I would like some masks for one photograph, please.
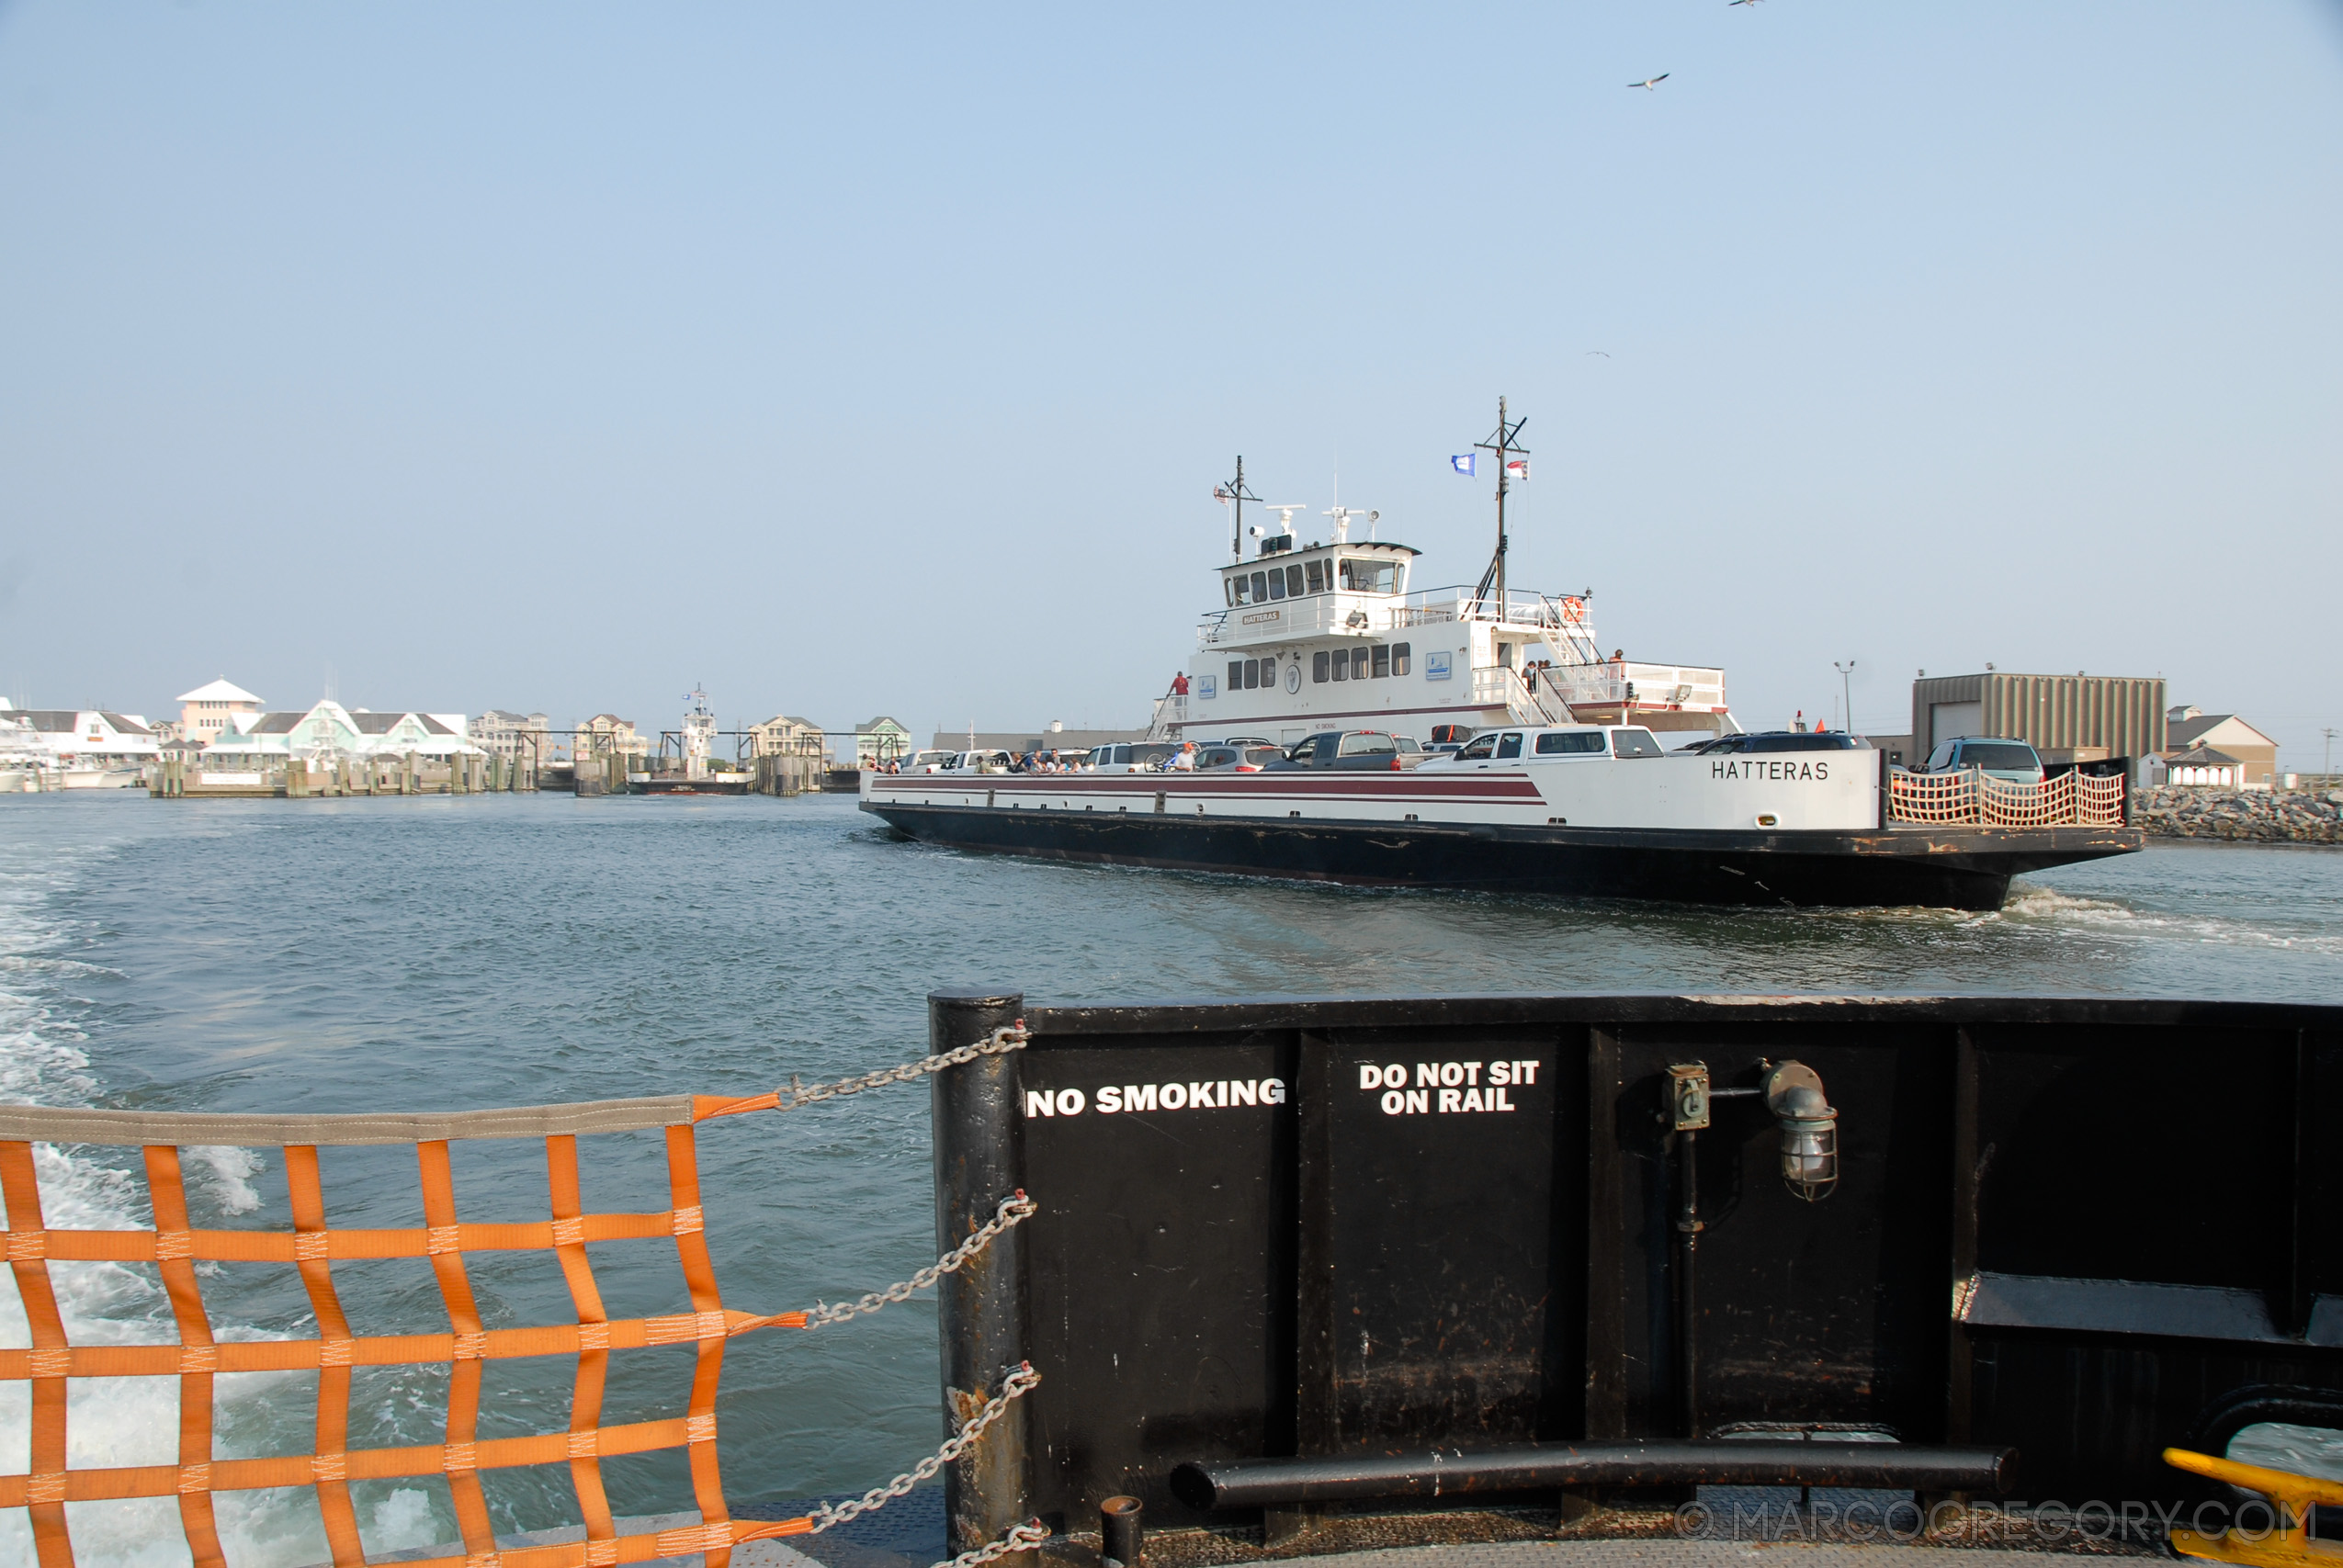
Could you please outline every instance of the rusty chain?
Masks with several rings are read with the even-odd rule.
[[[1052,1533],[1047,1527],[1036,1518],[1013,1527],[1002,1537],[984,1546],[963,1553],[950,1560],[934,1564],[932,1568],[975,1568],[1013,1552],[1029,1550],[1047,1540]]]
[[[887,1304],[909,1300],[915,1291],[935,1284],[943,1275],[957,1269],[998,1236],[1035,1214],[1038,1206],[1020,1188],[1013,1195],[1001,1201],[994,1217],[934,1264],[883,1290],[865,1294],[853,1303],[817,1303],[807,1314],[805,1327],[809,1329],[849,1320],[859,1314],[876,1312]]]
[[[933,1454],[883,1485],[840,1505],[824,1505],[812,1515],[812,1534],[843,1524],[905,1495],[959,1458],[1010,1406],[1041,1381],[1028,1362],[1008,1373],[1001,1391]],[[776,1095],[776,1109],[784,1111],[923,1077],[989,1055],[1024,1048],[1031,1037],[1022,1020],[988,1033],[984,1040],[893,1067],[806,1089],[797,1075]],[[808,1329],[844,1321],[901,1301],[960,1268],[1002,1234],[1030,1217],[1038,1208],[1021,1189],[998,1205],[993,1218],[931,1266],[883,1291],[867,1293],[853,1303],[818,1303],[807,1315]],[[936,1564],[933,1568],[976,1568],[1045,1542],[1052,1532],[1036,1518],[1014,1526],[995,1540]]]
[[[957,1460],[1013,1404],[1042,1381],[1028,1361],[1009,1371],[1001,1393],[993,1397],[934,1453],[885,1485],[868,1491],[859,1498],[836,1505],[824,1504],[810,1516],[813,1521],[811,1533],[817,1533],[884,1506],[887,1502],[908,1494],[919,1483],[933,1478],[945,1465]],[[1024,1547],[1004,1544],[1017,1535],[1014,1529],[1000,1542],[998,1555]],[[976,1562],[990,1561],[979,1555]]]
[[[806,1089],[795,1074],[786,1088],[776,1090],[776,1109],[785,1111],[899,1082],[910,1082],[988,1055],[995,1055],[1024,1048],[1031,1037],[1022,1019],[1009,1025],[995,1029],[981,1042],[929,1055],[916,1062]]]

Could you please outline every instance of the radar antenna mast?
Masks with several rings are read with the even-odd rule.
[[[1236,474],[1232,480],[1214,488],[1213,496],[1226,504],[1234,502],[1234,515],[1232,519],[1232,559],[1242,561],[1242,506],[1248,500],[1259,503],[1261,500],[1245,487],[1241,454],[1236,459]]]
[[[1477,588],[1476,598],[1486,602],[1494,587],[1498,619],[1505,616],[1506,568],[1509,545],[1504,510],[1509,488],[1509,463],[1512,455],[1529,456],[1529,450],[1515,440],[1527,419],[1508,422],[1506,399],[1500,395],[1498,429],[1488,440],[1475,444],[1477,449],[1492,451],[1498,458],[1498,483],[1496,494],[1498,531],[1496,548],[1490,564]]]

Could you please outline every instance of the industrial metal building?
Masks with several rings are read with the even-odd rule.
[[[2113,757],[2142,758],[2166,750],[2168,728],[2164,679],[2006,673],[1988,671],[1983,673],[1918,679],[1912,687],[1912,761],[1921,761],[1941,741],[1963,736],[1998,736],[2028,740],[2047,762],[2102,761]]]

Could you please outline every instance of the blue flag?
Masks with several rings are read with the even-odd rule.
[[[1455,472],[1469,477],[1476,473],[1477,454],[1466,454],[1451,457],[1452,467]]]

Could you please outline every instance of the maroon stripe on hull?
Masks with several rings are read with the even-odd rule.
[[[1200,779],[1173,774],[1083,778],[1080,783],[1049,781],[1048,775],[1000,775],[1024,783],[980,784],[960,782],[876,786],[869,797],[875,800],[904,799],[912,795],[967,797],[1004,795],[1043,796],[1053,795],[1126,795],[1150,798],[1160,792],[1172,798],[1241,800],[1267,796],[1299,796],[1378,800],[1485,800],[1534,802],[1544,799],[1532,781],[1518,776],[1424,780],[1405,773],[1387,776],[1370,773],[1330,776],[1250,775],[1242,782],[1224,778]]]

